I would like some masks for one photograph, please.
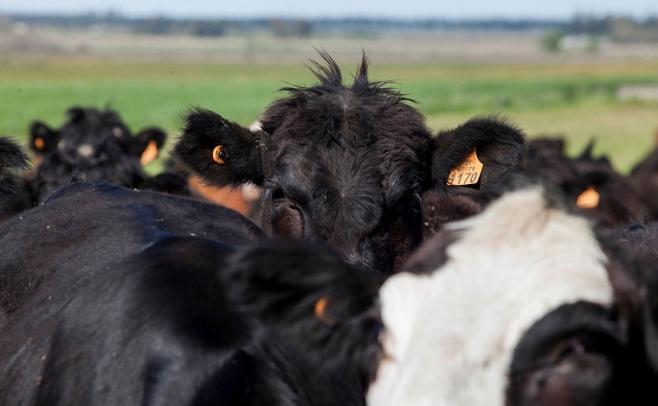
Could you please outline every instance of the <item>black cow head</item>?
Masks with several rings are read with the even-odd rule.
[[[148,128],[133,136],[128,128],[116,112],[109,110],[100,111],[94,108],[73,107],[67,111],[68,121],[58,130],[52,129],[40,121],[33,122],[30,129],[30,147],[41,161],[38,173],[35,179],[37,198],[41,200],[56,188],[70,182],[72,177],[76,176],[85,180],[105,180],[129,187],[136,187],[144,178],[141,167],[156,158],[166,139],[166,134],[158,128]]]
[[[34,121],[30,127],[30,147],[36,155],[45,155],[58,150],[72,162],[102,160],[103,148],[119,149],[139,158],[144,165],[156,158],[166,139],[166,134],[158,128],[152,127],[143,130],[135,136],[131,134],[130,130],[115,111],[108,109],[102,111],[94,108],[73,107],[66,111],[69,119],[59,130],[52,129],[41,121]]]
[[[327,66],[316,65],[315,73],[320,83],[313,87],[287,87],[288,96],[271,104],[261,118],[261,130],[252,132],[209,111],[197,110],[189,114],[184,134],[176,149],[178,156],[192,169],[214,185],[225,185],[251,182],[265,187],[262,225],[270,234],[325,241],[349,261],[388,272],[419,243],[421,236],[421,211],[419,195],[428,185],[431,136],[420,113],[408,104],[400,93],[383,83],[368,81],[365,56],[351,86],[343,86],[341,70],[328,55],[322,53]]]
[[[562,148],[551,148],[547,146],[552,140],[555,146],[559,143],[563,145],[563,140],[541,139],[530,143],[527,153],[527,159],[529,171],[559,186],[566,194],[585,214],[594,219],[600,224],[606,226],[612,226],[646,221],[649,217],[649,209],[629,180],[615,170],[610,160],[605,156],[593,157],[594,141],[590,141],[579,155],[573,158],[566,156]]]
[[[452,166],[458,165],[476,148],[486,169],[478,183],[484,185],[499,177],[510,162],[504,150],[496,145],[502,132],[515,130],[493,120],[475,120],[443,136],[435,145],[421,115],[406,98],[386,83],[368,81],[365,55],[351,85],[344,85],[339,67],[326,53],[321,53],[325,65],[314,63],[318,85],[307,87],[287,87],[288,96],[271,103],[260,119],[261,130],[251,131],[207,110],[194,110],[188,116],[184,133],[176,148],[177,156],[191,169],[210,183],[221,186],[251,182],[265,187],[262,225],[270,234],[325,241],[348,261],[390,273],[422,239],[422,193],[435,187],[445,190],[445,182]],[[512,142],[523,140],[512,136]]]

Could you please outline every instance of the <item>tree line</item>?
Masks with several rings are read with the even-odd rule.
[[[653,41],[658,39],[658,16],[652,16],[642,19],[625,16],[594,16],[578,15],[568,19],[509,19],[503,18],[481,19],[448,19],[436,18],[414,19],[376,18],[314,18],[310,19],[296,18],[209,18],[205,19],[177,18],[164,16],[142,17],[130,17],[114,12],[100,14],[94,13],[67,15],[12,14],[4,16],[4,20],[13,23],[19,22],[37,26],[44,26],[73,29],[95,29],[120,30],[157,35],[174,34],[189,34],[197,36],[219,36],[255,32],[267,32],[277,36],[301,37],[316,34],[353,34],[373,35],[392,32],[463,31],[546,31],[559,32],[566,36],[571,34],[605,36],[617,41]]]

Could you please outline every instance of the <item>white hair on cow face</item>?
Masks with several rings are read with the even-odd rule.
[[[262,131],[262,125],[260,121],[261,120],[257,120],[255,121],[249,125],[248,129],[252,132]]]
[[[381,289],[382,316],[386,331],[383,342],[388,357],[380,365],[377,376],[368,393],[368,406],[405,405],[495,406],[504,404],[508,373],[514,349],[527,330],[543,316],[561,305],[583,301],[610,306],[613,300],[613,294],[605,268],[606,258],[586,220],[547,204],[542,188],[534,187],[509,193],[490,205],[486,211],[475,217],[449,225],[448,230],[459,232],[460,238],[447,248],[447,262],[439,270],[427,275],[398,274],[390,278]]]

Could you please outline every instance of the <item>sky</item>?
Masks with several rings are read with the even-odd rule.
[[[85,12],[104,12],[111,10],[134,16],[230,17],[271,16],[320,17],[352,16],[417,18],[424,17],[465,18],[499,17],[516,18],[529,17],[546,19],[570,17],[577,13],[602,15],[612,13],[638,16],[658,15],[658,0],[463,0],[457,1],[435,0],[397,0],[393,1],[381,0],[286,0],[282,1],[268,0],[0,0],[0,12],[61,13],[69,14]]]

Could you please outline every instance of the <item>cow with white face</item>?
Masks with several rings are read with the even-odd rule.
[[[367,395],[369,406],[407,405],[422,406],[577,405],[656,404],[657,397],[650,384],[655,378],[656,365],[650,365],[647,348],[655,344],[646,342],[642,314],[644,296],[640,274],[596,235],[588,221],[565,210],[540,187],[534,186],[506,194],[478,216],[449,225],[416,253],[405,267],[412,272],[396,274],[381,287],[380,295],[385,333],[381,336],[385,355]]]

